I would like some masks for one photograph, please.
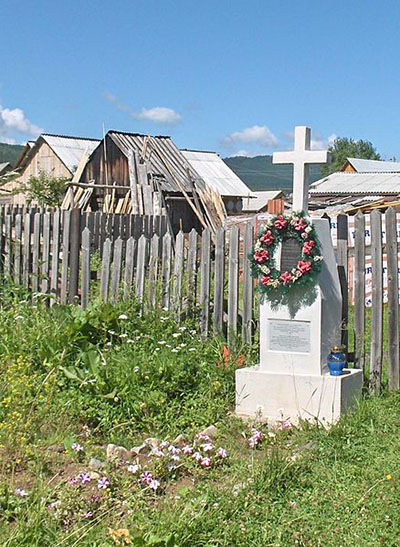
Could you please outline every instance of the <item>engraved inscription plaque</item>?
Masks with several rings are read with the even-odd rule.
[[[280,256],[280,271],[290,271],[297,266],[298,261],[301,260],[301,247],[299,243],[294,239],[283,240],[282,244]]]
[[[268,346],[270,350],[274,351],[298,353],[310,353],[311,349],[310,336],[310,322],[306,321],[282,320],[278,320],[270,319],[268,322],[268,329],[269,335]]]

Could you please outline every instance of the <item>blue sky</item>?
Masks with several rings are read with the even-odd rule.
[[[106,128],[145,133],[171,135],[179,147],[217,151],[224,156],[240,153],[263,154],[291,146],[291,135],[295,125],[309,125],[312,129],[316,147],[322,147],[335,135],[371,140],[384,157],[400,156],[400,126],[398,113],[400,100],[400,5],[399,1],[345,0],[207,1],[175,1],[135,0],[50,2],[42,0],[13,2],[5,0],[0,4],[0,141],[21,142],[36,137],[39,131],[101,138],[103,121]]]

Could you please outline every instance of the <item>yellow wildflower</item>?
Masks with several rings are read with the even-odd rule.
[[[121,545],[119,544],[126,545],[131,544],[132,540],[131,539],[129,530],[127,529],[122,528],[113,530],[114,529],[108,528],[108,532],[111,537],[116,545]]]
[[[394,477],[390,474],[387,474],[386,477],[387,480],[392,480],[393,478]]]

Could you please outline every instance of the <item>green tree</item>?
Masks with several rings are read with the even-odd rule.
[[[28,202],[34,202],[41,206],[48,206],[55,207],[60,206],[66,191],[66,182],[70,179],[61,177],[56,177],[40,169],[38,177],[31,176],[27,182],[14,191],[14,193],[25,193]]]
[[[347,158],[356,158],[378,160],[382,158],[370,141],[362,140],[355,140],[351,138],[347,138],[337,137],[333,143],[328,149],[331,154],[332,159],[331,163],[321,167],[321,172],[324,177],[331,173],[339,171],[345,163]]]

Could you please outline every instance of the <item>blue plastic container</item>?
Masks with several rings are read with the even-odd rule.
[[[335,376],[340,376],[344,374],[343,368],[346,368],[347,362],[346,355],[342,346],[336,346],[332,348],[332,349],[327,359],[328,365],[330,371],[330,375]]]

